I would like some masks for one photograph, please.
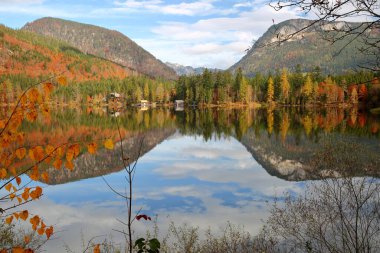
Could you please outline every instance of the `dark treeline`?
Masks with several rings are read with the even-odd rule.
[[[296,70],[291,73],[284,69],[271,73],[266,74],[258,73],[251,78],[243,76],[240,68],[234,75],[227,71],[223,72],[212,72],[206,69],[202,74],[190,76],[181,76],[177,82],[176,89],[176,99],[182,99],[189,104],[218,104],[258,102],[288,104],[311,104],[352,103],[365,102],[371,107],[380,106],[380,83],[378,78],[380,73],[366,71],[354,72],[333,76],[325,76],[317,66],[312,72],[305,73],[301,71],[301,67],[297,66]]]

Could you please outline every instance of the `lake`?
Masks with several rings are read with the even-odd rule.
[[[339,153],[342,159],[355,154],[361,166],[353,171],[345,172],[354,177],[370,176],[378,177],[380,172],[376,170],[367,170],[365,164],[380,160],[380,118],[357,108],[338,108],[308,109],[295,107],[272,110],[258,109],[187,109],[182,111],[166,108],[156,108],[143,111],[130,108],[118,111],[102,108],[79,108],[55,108],[49,118],[41,118],[34,124],[23,124],[22,129],[30,138],[29,142],[35,144],[51,143],[55,144],[72,141],[101,140],[110,136],[118,137],[118,125],[121,130],[124,150],[131,162],[138,160],[133,184],[134,194],[133,209],[157,219],[160,236],[164,236],[171,222],[180,225],[184,223],[204,229],[210,228],[217,231],[226,226],[227,222],[244,227],[245,231],[255,234],[260,230],[268,216],[268,210],[275,199],[281,201],[286,193],[296,196],[304,191],[308,182],[327,177],[338,177],[344,172],[330,166],[325,158],[327,154]],[[126,221],[127,207],[125,201],[112,191],[106,182],[116,191],[125,193],[127,185],[121,155],[119,141],[113,150],[99,149],[95,156],[84,152],[74,161],[75,169],[71,171],[65,169],[45,168],[50,177],[49,184],[44,184],[44,197],[29,204],[28,209],[42,216],[47,224],[53,224],[57,233],[44,247],[48,252],[66,252],[67,247],[78,253],[91,238],[99,242],[107,238],[118,244],[123,242],[123,235],[115,230],[127,230],[119,220]],[[150,221],[135,221],[134,228],[137,234],[144,235],[147,230],[153,231],[154,223]]]

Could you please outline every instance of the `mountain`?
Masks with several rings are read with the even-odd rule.
[[[119,65],[92,55],[87,55],[67,43],[26,31],[20,30],[13,30],[0,24],[0,76],[11,75],[26,75],[27,77],[38,78],[42,76],[49,76],[62,73],[70,80],[80,81],[89,80],[99,80],[103,78],[112,78],[110,77],[124,78],[133,73],[131,71]]]
[[[359,49],[362,45],[359,40],[355,40],[351,43],[349,43],[354,37],[347,37],[332,44],[326,38],[325,36],[340,35],[334,30],[351,27],[358,26],[362,23],[337,22],[314,25],[298,33],[294,36],[284,42],[278,43],[289,35],[301,30],[305,27],[310,26],[313,21],[302,19],[292,19],[281,23],[272,25],[255,43],[252,47],[242,59],[231,67],[230,70],[234,71],[241,68],[245,74],[250,75],[260,72],[264,73],[285,67],[293,71],[299,63],[303,71],[311,71],[318,65],[324,73],[340,73],[357,68],[360,66],[367,66],[368,63],[374,60],[373,56],[369,56],[359,52]],[[379,31],[371,31],[375,36],[379,37]]]
[[[88,153],[83,154],[74,161],[76,170],[71,171],[67,169],[58,170],[54,168],[47,169],[49,176],[49,184],[51,185],[62,184],[88,178],[97,177],[120,171],[125,167],[120,152],[121,143],[119,141],[112,150],[99,150],[95,156]],[[175,133],[175,128],[168,128],[166,129],[153,129],[142,132],[134,133],[122,142],[125,155],[128,154],[129,162],[132,163],[143,156],[154,148],[163,141],[165,140]],[[142,146],[140,146],[142,140],[144,140]]]
[[[165,64],[176,72],[176,74],[180,76],[182,75],[186,75],[186,76],[202,74],[203,72],[206,68],[204,67],[200,67],[194,68],[190,66],[185,66],[175,63],[166,62]],[[208,69],[211,71],[222,71],[219,69]]]
[[[46,17],[26,24],[22,29],[34,32],[43,35],[52,37],[66,42],[86,53],[90,54],[112,61],[137,72],[153,77],[161,77],[167,79],[176,79],[176,72],[157,59],[155,57],[126,36],[119,32],[92,25],[85,24],[54,18]]]

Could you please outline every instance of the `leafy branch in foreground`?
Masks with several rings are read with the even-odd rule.
[[[70,141],[53,146],[48,143],[44,146],[40,145],[35,145],[22,130],[21,126],[24,122],[30,124],[36,121],[38,117],[49,117],[52,102],[49,97],[56,85],[67,85],[66,79],[63,75],[58,75],[36,83],[25,89],[18,99],[12,111],[7,115],[3,115],[0,119],[0,181],[0,218],[5,224],[10,225],[17,220],[22,221],[28,220],[33,230],[40,236],[45,235],[47,240],[53,235],[54,231],[53,226],[47,226],[42,218],[37,214],[33,214],[28,209],[23,210],[19,208],[32,201],[39,199],[43,194],[43,190],[41,186],[28,186],[34,181],[49,182],[49,175],[46,171],[42,172],[44,168],[50,166],[60,170],[63,167],[70,170],[74,170],[74,165],[73,160],[80,155],[82,146],[86,145],[89,153],[94,154],[97,148],[96,142]],[[1,252],[13,251],[14,252],[21,252],[25,250],[31,252],[42,245],[36,246],[31,250],[30,238],[26,236],[22,245],[14,245],[10,244],[0,245]],[[113,149],[113,143],[111,139],[107,139],[104,144],[105,148]],[[29,176],[30,180],[24,184],[25,175]]]

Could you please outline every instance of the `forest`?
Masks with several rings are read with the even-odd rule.
[[[185,76],[181,76],[178,81],[176,87],[176,98],[185,100],[188,104],[216,105],[241,104],[249,104],[253,102],[284,105],[310,105],[314,104],[319,105],[330,104],[353,104],[362,103],[368,105],[368,107],[375,107],[379,106],[379,96],[380,92],[379,73],[367,71],[351,72],[342,75],[326,76],[322,73],[320,67],[315,67],[314,71],[305,73],[301,69],[299,64],[294,72],[290,72],[285,68],[267,74],[257,73],[251,78],[244,76],[239,68],[234,75],[228,71],[220,72],[212,72],[206,69],[201,75]]]

